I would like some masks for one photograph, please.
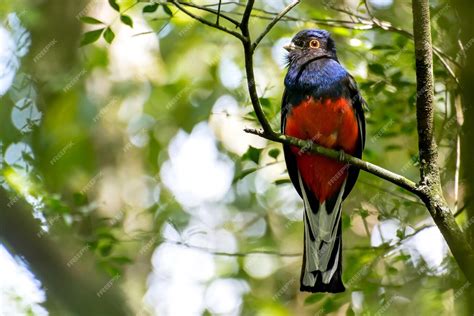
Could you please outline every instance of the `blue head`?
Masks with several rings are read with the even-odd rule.
[[[288,62],[290,66],[295,66],[302,65],[311,60],[320,57],[328,57],[337,60],[335,44],[328,31],[315,29],[308,29],[301,31],[294,36],[290,44],[283,47],[289,52],[288,57]]]
[[[288,57],[289,68],[285,80],[285,85],[288,91],[298,91],[297,95],[301,95],[301,91],[309,91],[314,97],[327,96],[340,96],[346,83],[344,81],[348,74],[337,58],[335,44],[329,33],[324,30],[310,29],[301,31],[295,35],[290,44],[285,47],[289,52]]]

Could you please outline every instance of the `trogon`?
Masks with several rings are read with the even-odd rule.
[[[361,157],[365,142],[365,122],[363,109],[365,102],[359,92],[355,81],[338,60],[334,41],[326,30],[311,29],[302,31],[295,35],[290,44],[284,47],[288,52],[288,71],[284,81],[285,85],[281,111],[282,115],[281,125],[282,133],[289,136],[311,141],[322,146],[336,150],[341,150],[356,157]],[[304,250],[300,286],[300,291],[337,293],[345,290],[342,280],[342,255],[341,204],[353,188],[359,173],[357,168],[318,154],[309,153],[306,148],[284,145],[284,153],[289,176],[294,186],[304,203]]]

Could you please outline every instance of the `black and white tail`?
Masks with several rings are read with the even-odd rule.
[[[301,291],[318,292],[327,292],[334,293],[343,292],[345,288],[342,282],[342,240],[341,217],[341,206],[347,179],[344,181],[338,194],[333,199],[320,203],[308,197],[301,176],[298,171],[299,184],[304,202],[304,248],[303,263],[301,277]]]

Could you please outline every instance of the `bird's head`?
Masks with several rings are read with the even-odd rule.
[[[327,57],[337,60],[335,44],[328,31],[315,29],[306,29],[308,30],[303,30],[296,34],[290,43],[283,47],[289,52],[288,56],[288,62],[290,65],[296,63],[300,65],[314,59]]]

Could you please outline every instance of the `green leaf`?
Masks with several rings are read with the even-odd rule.
[[[313,304],[317,302],[323,298],[324,298],[324,294],[319,294],[313,294],[307,297],[304,302],[304,305],[308,305]]]
[[[398,36],[396,39],[396,43],[400,48],[404,47],[407,43],[409,39],[407,37],[403,36]]]
[[[338,309],[339,307],[337,303],[336,305],[333,299],[329,299],[324,302],[322,309],[324,312],[329,314],[329,313],[334,311]]]
[[[404,240],[405,234],[404,229],[398,229],[396,233],[397,237],[402,240],[403,238]]]
[[[88,202],[88,200],[87,195],[77,192],[73,194],[73,200],[75,205],[80,206],[86,205]]]
[[[394,267],[388,267],[388,273],[391,274],[397,274],[398,272],[398,270]]]
[[[342,227],[345,228],[350,228],[351,226],[351,217],[349,216],[342,216]]]
[[[277,185],[281,185],[284,184],[291,183],[290,179],[279,179],[273,182]]]
[[[402,261],[403,262],[410,260],[411,256],[407,254],[401,254],[393,258],[394,262]]]
[[[235,182],[239,181],[248,175],[258,170],[256,169],[258,168],[252,168],[244,170],[243,171],[237,174],[236,175],[233,180],[233,183],[237,183]]]
[[[386,82],[382,80],[380,80],[371,86],[371,90],[372,89],[374,94],[377,94],[383,91],[386,85]]]
[[[99,20],[92,17],[86,16],[82,17],[81,16],[80,20],[85,23],[90,24],[104,24],[103,22]]]
[[[145,13],[152,13],[156,11],[158,9],[159,5],[158,3],[153,3],[155,4],[148,5],[143,8],[142,12]]]
[[[96,233],[97,238],[100,238],[104,243],[106,240],[111,241],[117,241],[117,239],[113,234],[110,228],[106,226],[104,227],[97,228]]]
[[[403,148],[402,146],[394,144],[390,144],[392,145],[385,146],[385,151],[391,151],[402,150]]]
[[[120,12],[120,8],[118,4],[117,5],[116,0],[109,0],[109,4],[115,11]]]
[[[262,150],[261,148],[257,148],[250,146],[249,147],[247,151],[242,157],[243,160],[250,160],[258,164],[260,156]]]
[[[114,32],[109,28],[111,27],[107,27],[107,28],[104,33],[103,35],[104,39],[108,42],[107,43],[111,44],[115,37],[115,36]]]
[[[80,46],[84,46],[92,43],[98,40],[100,37],[105,28],[100,28],[102,29],[99,29],[87,32],[84,34],[80,44]]]
[[[129,17],[131,16],[126,15],[122,15],[121,14],[120,19],[122,22],[123,23],[133,28],[133,20]]]
[[[386,138],[390,138],[399,136],[400,135],[399,132],[395,131],[385,131],[380,137]],[[404,130],[403,132],[405,132]]]
[[[268,153],[269,156],[275,159],[277,159],[278,155],[279,155],[280,151],[278,148],[275,148],[271,149]]]
[[[378,75],[384,75],[384,67],[382,65],[373,63],[374,64],[369,64],[368,67],[371,72]]]
[[[391,45],[381,44],[379,45],[375,45],[370,49],[373,50],[392,50],[395,48]]]
[[[163,8],[164,12],[170,16],[173,16],[173,14],[171,10],[167,5],[163,5]]]
[[[121,275],[121,271],[119,268],[115,267],[112,265],[106,262],[102,264],[103,268],[108,275],[112,277],[116,277]]]
[[[117,257],[113,257],[109,258],[109,260],[116,263],[121,265],[124,264],[131,263],[134,261],[128,257],[124,256],[119,256]]]
[[[99,252],[102,256],[107,256],[111,253],[113,245],[110,243],[100,243],[98,248]]]
[[[369,216],[369,211],[363,208],[362,207],[359,211],[360,216],[363,218],[365,218]]]
[[[260,103],[263,108],[271,107],[271,103],[269,99],[267,98],[262,97],[260,98],[259,99]]]

